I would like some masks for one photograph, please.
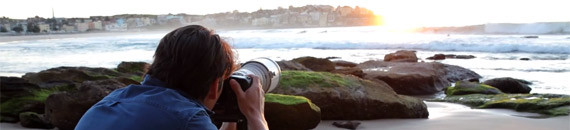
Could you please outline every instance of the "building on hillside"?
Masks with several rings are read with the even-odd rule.
[[[342,6],[344,7],[337,8],[337,10],[340,14],[340,16],[344,16],[343,17],[348,15],[351,14],[352,14],[353,9],[349,6]]]
[[[40,30],[40,32],[50,32],[50,28],[51,29],[49,24],[41,23],[39,24],[38,25],[38,26]]]
[[[324,12],[326,13],[321,14],[320,17],[318,24],[319,22],[319,26],[323,27],[328,26],[328,13]]]
[[[5,28],[7,32],[10,32],[12,29],[11,25],[8,23],[4,24],[0,24],[0,26]]]
[[[100,30],[100,31],[104,29],[103,26],[102,22],[100,21],[96,21],[94,22],[90,22],[89,25],[89,30]]]
[[[127,24],[125,22],[123,18],[119,18],[119,19],[114,20],[114,22],[110,22],[105,24],[105,30],[110,31],[116,32],[117,31],[126,31],[127,29]]]
[[[75,26],[63,25],[61,30],[65,31],[66,32],[75,32]]]
[[[84,23],[86,22],[82,23],[76,23],[77,31],[80,32],[86,32],[89,28],[89,23]]]
[[[261,18],[257,18],[252,20],[252,25],[255,26],[264,26],[268,25],[270,21],[269,18],[263,17]]]

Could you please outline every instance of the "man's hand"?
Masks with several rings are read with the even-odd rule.
[[[231,87],[235,93],[238,102],[238,106],[240,110],[244,115],[247,119],[248,123],[248,128],[256,130],[268,130],[267,123],[264,116],[264,98],[265,92],[262,90],[260,80],[257,76],[253,75],[247,75],[253,79],[251,87],[246,90],[245,92],[241,90],[241,87],[238,82],[233,79],[230,80]]]

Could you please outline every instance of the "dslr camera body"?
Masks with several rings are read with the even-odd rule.
[[[240,84],[242,90],[244,91],[251,87],[253,81],[248,75],[252,74],[259,77],[261,83],[261,87],[265,92],[269,92],[276,88],[279,82],[281,74],[281,70],[278,64],[274,61],[268,58],[258,58],[245,62],[241,68],[234,72],[229,78],[224,80],[223,84],[222,93],[213,109],[215,114],[211,116],[213,121],[218,123],[225,122],[238,122],[238,130],[241,124],[246,126],[246,120],[244,116],[239,109],[237,102],[236,96],[231,87],[229,82],[231,78],[235,80]]]

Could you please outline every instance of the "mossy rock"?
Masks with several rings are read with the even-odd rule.
[[[308,56],[306,57],[301,57],[291,60],[297,62],[314,71],[329,72],[335,70],[335,64],[331,61],[329,59],[317,58]]]
[[[448,87],[446,91],[445,90],[446,95],[450,96],[457,95],[476,94],[501,94],[502,92],[498,89],[488,85],[476,83],[465,81],[457,81],[454,87]]]
[[[19,114],[20,122],[21,126],[28,128],[35,128],[50,129],[54,128],[54,126],[47,122],[44,117],[43,115],[33,112],[25,112]]]
[[[27,73],[21,77],[35,84],[36,84],[43,88],[47,88],[57,86],[62,86],[62,84],[73,86],[80,86],[84,81],[88,81],[108,79],[115,78],[115,77],[128,76],[115,70],[104,68],[75,67],[56,67],[58,68],[53,68],[46,70],[41,71],[37,73]]]
[[[320,72],[298,71],[282,71],[280,80],[279,85],[285,89],[293,87],[302,88],[312,86],[326,87],[330,87],[353,86],[358,84],[358,82],[357,81],[344,78],[344,76],[340,74],[337,74],[325,72]]]
[[[268,123],[269,128],[273,130],[301,130],[312,129],[316,127],[321,121],[321,117],[320,108],[314,104],[308,99],[301,96],[297,96],[277,94],[267,93],[265,96],[265,116]]]
[[[19,117],[20,113],[25,112],[29,112],[44,113],[45,107],[44,103],[49,95],[54,93],[66,91],[70,91],[75,90],[75,87],[63,86],[59,87],[47,88],[42,89],[32,90],[29,95],[14,98],[4,102],[0,104],[1,115],[2,117],[2,122],[15,122],[19,121]],[[6,120],[11,119],[13,120]]]
[[[426,105],[420,100],[415,98],[397,94],[385,83],[374,82],[362,79],[355,76],[349,75],[337,74],[326,72],[290,71],[282,71],[279,87],[270,92],[281,94],[301,96],[306,97],[319,106],[323,120],[363,120],[389,118],[427,118],[428,114]]]
[[[141,76],[142,75],[147,71],[150,66],[151,65],[145,62],[128,62],[122,61],[117,67],[117,71],[124,73],[127,73]]]
[[[544,94],[499,94],[495,95],[473,94],[468,95],[462,95],[450,96],[443,98],[429,100],[432,101],[438,101],[447,102],[458,103],[470,106],[476,108],[499,108],[512,109],[518,111],[538,113],[549,115],[551,116],[568,115],[570,112],[569,106],[570,106],[570,95]]]

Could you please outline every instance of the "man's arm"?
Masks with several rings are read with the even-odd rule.
[[[264,98],[265,92],[262,90],[260,80],[257,76],[253,75],[249,75],[253,80],[252,85],[245,92],[241,90],[241,87],[238,82],[232,79],[230,82],[231,87],[235,93],[238,102],[238,106],[246,118],[248,123],[248,128],[255,130],[268,130],[268,126],[264,116]]]

